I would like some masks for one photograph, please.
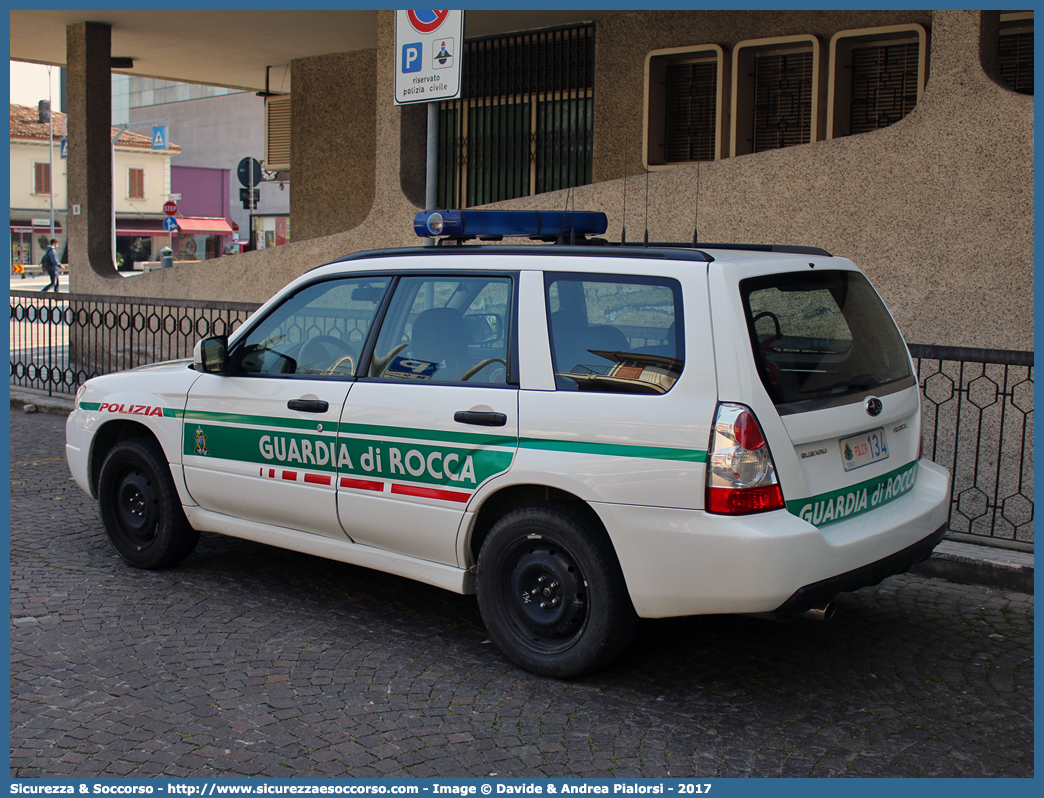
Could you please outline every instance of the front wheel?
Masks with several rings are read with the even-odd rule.
[[[505,516],[494,526],[479,552],[476,587],[479,609],[492,639],[503,654],[525,670],[557,678],[575,677],[606,665],[628,645],[637,619],[613,548],[602,526],[583,508],[565,504],[549,503],[522,508]]]
[[[118,554],[131,566],[147,569],[161,568],[179,562],[193,552],[200,534],[191,527],[186,519],[162,449],[156,441],[145,437],[121,441],[107,455],[102,466],[99,482],[99,506],[104,527],[111,543]]]

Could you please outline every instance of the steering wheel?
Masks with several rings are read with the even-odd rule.
[[[353,348],[342,339],[329,335],[319,335],[308,340],[302,348],[298,360],[307,369],[310,364],[328,362],[337,357],[331,366],[314,372],[330,375],[335,374],[354,375],[357,355]],[[347,363],[349,367],[347,371],[340,370],[342,366]]]
[[[493,363],[502,363],[506,368],[507,364],[506,360],[499,358],[488,358],[481,361],[467,370],[460,376],[459,381],[466,381],[483,369]]]
[[[382,357],[373,356],[371,362],[370,377],[378,377],[382,376],[394,357],[408,346],[407,342],[396,346],[386,355]]]

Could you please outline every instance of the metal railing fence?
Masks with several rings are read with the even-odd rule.
[[[909,348],[915,361],[922,397],[922,426],[926,456],[951,470],[953,482],[949,523],[950,537],[970,536],[1008,542],[1017,548],[1032,548],[1034,508],[1034,375],[1033,352],[978,349],[910,344]]]
[[[239,327],[259,305],[255,303],[238,303],[15,291],[11,291],[10,346],[10,385],[45,391],[49,394],[74,394],[79,385],[92,377],[160,361],[191,357],[196,341],[206,336],[230,334]]]
[[[950,469],[954,477],[949,524],[951,536],[993,541],[1022,548],[1032,549],[1034,508],[1033,475],[1034,388],[1033,353],[910,344],[922,395],[925,455]],[[10,385],[70,396],[90,377],[165,360],[191,356],[196,340],[211,335],[229,334],[239,327],[259,305],[253,304],[11,291]]]

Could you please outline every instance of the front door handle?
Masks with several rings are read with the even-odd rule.
[[[292,410],[304,412],[319,413],[325,413],[329,408],[328,402],[321,400],[294,399],[287,402],[287,407]]]
[[[506,415],[502,413],[492,412],[468,411],[457,411],[454,415],[454,420],[459,423],[488,426],[505,426],[507,419]]]

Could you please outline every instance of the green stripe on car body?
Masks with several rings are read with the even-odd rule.
[[[484,446],[461,446],[439,441],[434,445],[369,437],[351,437],[331,431],[325,434],[282,431],[231,425],[191,423],[184,426],[183,451],[185,456],[210,457],[258,464],[264,466],[292,467],[371,478],[392,479],[398,478],[441,486],[473,487],[509,468],[514,458],[514,447],[509,449]]]
[[[643,445],[559,440],[530,438],[521,438],[518,447],[527,449],[608,456],[653,459],[698,463],[705,463],[707,459],[707,450],[674,448]]]
[[[336,470],[335,462],[343,459],[343,452],[329,452],[330,437],[335,434],[348,441],[368,441],[388,446],[391,439],[457,447],[493,447],[509,450],[518,448],[613,457],[640,458],[705,464],[708,453],[704,450],[631,444],[527,438],[484,432],[462,432],[346,422],[339,423],[324,434],[316,435],[316,420],[199,410],[181,410],[166,407],[161,409],[165,418],[185,418],[184,455],[214,456],[210,444],[227,459],[264,463],[273,461],[261,454],[263,446],[279,447],[279,439],[270,435],[263,443],[264,431],[293,430],[297,434],[296,455],[289,461],[314,466],[322,470]],[[106,403],[80,402],[81,409],[97,411]],[[361,453],[354,442],[348,454]],[[290,457],[290,443],[286,442],[287,454]]]
[[[786,502],[788,511],[817,527],[821,527],[853,517],[877,508],[896,499],[910,491],[915,486],[919,462],[915,460],[876,478],[870,479],[852,486],[806,498]]]
[[[353,435],[384,439],[391,438],[456,445],[519,448],[621,457],[631,457],[699,463],[706,463],[707,454],[705,450],[627,444],[527,438],[518,439],[514,436],[485,433],[447,431],[384,425],[342,422],[337,425],[341,435]],[[314,430],[315,420],[305,420],[192,410],[185,413],[186,421],[193,420],[256,426]]]

